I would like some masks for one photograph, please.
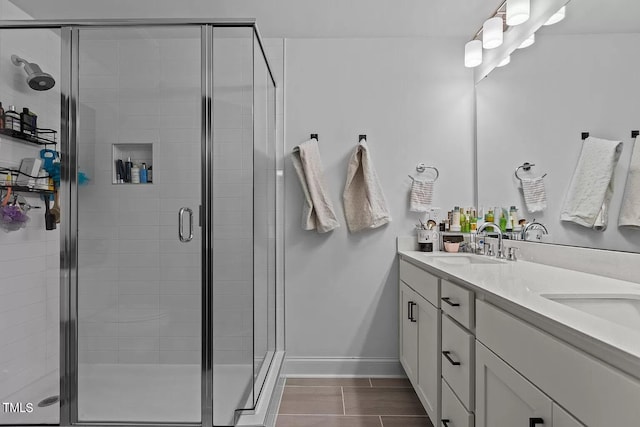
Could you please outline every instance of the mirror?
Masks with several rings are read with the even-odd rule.
[[[543,26],[536,34],[536,41],[531,47],[514,51],[510,64],[494,70],[476,85],[477,103],[477,169],[478,205],[486,208],[496,206],[508,208],[514,204],[518,207],[520,217],[542,222],[550,232],[543,241],[557,244],[636,252],[640,252],[640,228],[618,228],[618,219],[625,189],[634,142],[630,131],[640,129],[640,21],[640,2],[629,0],[606,2],[599,0],[574,0],[567,5],[566,19],[552,26]],[[583,147],[582,132],[589,132],[590,136],[622,142],[622,151],[613,173],[613,194],[608,207],[607,228],[603,232],[559,219]],[[521,170],[519,176],[533,178],[547,174],[543,181],[546,189],[547,207],[543,212],[528,213],[520,183],[514,174],[515,169],[526,162],[536,164],[528,172]],[[640,222],[640,194],[636,194],[637,218]]]

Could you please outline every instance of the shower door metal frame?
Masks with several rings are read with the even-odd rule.
[[[61,43],[60,91],[61,95],[60,142],[61,170],[60,200],[63,216],[60,235],[60,413],[59,426],[124,427],[213,427],[213,355],[212,290],[213,278],[212,263],[213,259],[212,242],[212,195],[213,161],[212,156],[213,132],[212,102],[213,94],[213,27],[250,27],[255,35],[273,85],[277,86],[255,19],[107,19],[103,20],[22,20],[0,21],[0,29],[60,29]],[[77,328],[78,324],[77,293],[78,244],[77,239],[78,222],[77,199],[77,153],[79,75],[79,30],[84,28],[151,27],[177,27],[182,26],[201,27],[201,168],[202,284],[201,415],[201,423],[167,423],[145,422],[138,423],[104,422],[79,423],[77,419]],[[46,426],[39,424],[21,424],[21,426]]]

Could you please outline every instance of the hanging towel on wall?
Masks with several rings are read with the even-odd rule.
[[[539,177],[535,178],[519,178],[522,184],[522,188],[525,202],[528,212],[532,213],[544,211],[547,207],[547,203],[546,192],[543,177]]]
[[[432,203],[434,184],[434,180],[420,180],[412,177],[413,181],[410,193],[410,211],[415,212],[428,212]]]
[[[622,150],[622,142],[589,137],[583,143],[582,150],[567,193],[561,213],[561,221],[568,221],[603,232],[607,227],[608,219],[608,207],[613,191],[614,171]]]
[[[343,194],[344,209],[349,231],[354,232],[369,228],[377,228],[391,221],[390,215],[383,192],[373,165],[365,139],[360,141],[349,161],[345,188]]]
[[[311,139],[293,148],[292,160],[300,182],[305,198],[303,206],[302,219],[302,228],[305,230],[316,230],[320,233],[324,233],[332,230],[339,226],[330,197],[326,188],[319,148],[316,139]]]
[[[622,204],[618,223],[619,227],[633,227],[640,228],[640,148],[637,146],[640,141],[640,137],[636,137],[633,152],[631,158]]]

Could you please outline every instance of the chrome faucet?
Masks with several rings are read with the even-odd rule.
[[[534,221],[528,223],[523,227],[522,232],[522,240],[526,241],[527,239],[527,233],[529,230],[538,229],[543,231],[543,235],[548,235],[548,230],[542,223]]]
[[[496,258],[500,259],[505,259],[503,248],[503,234],[498,225],[492,222],[486,222],[478,228],[477,233],[484,231],[488,227],[493,227],[498,234],[498,245]]]

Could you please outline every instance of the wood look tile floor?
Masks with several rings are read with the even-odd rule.
[[[401,378],[287,378],[277,420],[276,427],[433,427],[409,381]]]

